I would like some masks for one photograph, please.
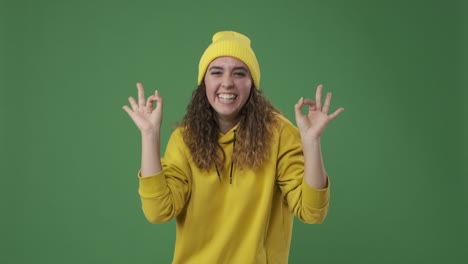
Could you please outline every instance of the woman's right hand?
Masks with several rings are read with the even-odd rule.
[[[145,101],[144,89],[141,83],[137,83],[138,95],[138,105],[133,97],[129,97],[129,101],[131,108],[126,105],[123,106],[123,109],[127,112],[139,129],[142,135],[157,135],[159,134],[162,121],[162,113],[163,101],[158,91],[155,91],[154,95],[149,96]],[[156,100],[156,106],[154,109],[154,103]]]

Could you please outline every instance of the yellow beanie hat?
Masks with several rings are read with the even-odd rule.
[[[250,45],[251,42],[249,38],[240,33],[232,31],[222,31],[214,34],[212,38],[212,42],[208,48],[205,51],[200,60],[199,64],[198,85],[202,82],[207,69],[210,63],[215,59],[219,57],[228,56],[236,58],[240,60],[248,66],[255,87],[259,90],[260,78],[260,68],[256,57]]]

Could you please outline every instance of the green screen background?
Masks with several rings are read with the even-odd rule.
[[[175,239],[175,222],[152,226],[143,217],[137,192],[138,183],[136,176],[140,160],[139,132],[122,108],[130,95],[136,96],[135,82],[142,82],[148,91],[158,89],[165,100],[162,139],[164,147],[174,125],[181,119],[196,83],[198,60],[217,30],[236,30],[249,36],[260,63],[262,72],[261,87],[266,95],[294,123],[293,106],[301,96],[313,98],[316,85],[323,83],[325,91],[333,91],[332,109],[343,106],[346,111],[328,127],[322,139],[324,160],[332,182],[332,198],[328,217],[323,225],[305,225],[296,220],[289,263],[463,263],[467,258],[467,156],[467,48],[467,3],[460,1],[245,1],[24,1],[2,0],[0,8],[1,25],[0,46],[1,153],[0,202],[0,263],[170,263]]]

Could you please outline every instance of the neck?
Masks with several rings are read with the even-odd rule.
[[[218,118],[218,122],[221,133],[225,134],[229,131],[239,122],[239,118],[233,119],[231,120],[223,119],[219,117]]]

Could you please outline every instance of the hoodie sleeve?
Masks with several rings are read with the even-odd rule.
[[[330,193],[330,183],[328,179],[328,186],[323,189],[314,189],[305,182],[304,177],[304,161],[302,149],[302,145],[299,132],[289,120],[282,120],[283,125],[280,126],[278,148],[277,175],[277,183],[281,190],[283,197],[289,208],[302,222],[311,224],[323,222],[328,212]]]
[[[139,193],[141,200],[143,213],[148,221],[152,223],[163,223],[168,221],[177,216],[185,206],[190,194],[191,184],[191,172],[187,157],[184,143],[179,128],[171,136],[168,142],[162,164],[163,170],[159,173],[149,177],[141,178],[139,172]]]

